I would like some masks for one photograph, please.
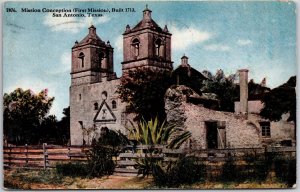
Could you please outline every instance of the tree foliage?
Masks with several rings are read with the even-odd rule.
[[[68,140],[70,137],[70,108],[68,107],[63,110],[64,115],[60,121],[58,121],[55,115],[47,115],[54,101],[54,97],[48,97],[47,92],[49,91],[46,89],[38,93],[35,93],[30,90],[24,90],[19,88],[8,94],[9,93],[4,93],[4,136],[10,143],[19,144],[36,144],[44,142],[47,143],[63,144],[67,144]]]
[[[180,187],[180,185],[188,184],[190,185],[194,183],[199,182],[205,181],[205,177],[206,169],[205,165],[200,161],[196,161],[198,159],[192,156],[183,155],[183,156],[177,158],[177,161],[172,163],[170,162],[169,161],[168,166],[163,166],[162,162],[158,163],[154,163],[152,166],[152,170],[153,180],[156,185],[160,187]]]
[[[164,95],[167,89],[171,84],[170,72],[164,72],[154,71],[150,69],[139,69],[130,71],[126,74],[121,77],[121,83],[118,89],[118,92],[122,101],[129,104],[128,111],[137,113],[139,120],[142,116],[146,119],[150,119],[154,116],[159,116],[160,120],[165,118],[164,105]]]
[[[218,97],[220,101],[220,110],[225,111],[234,112],[234,101],[239,97],[239,93],[238,88],[236,84],[234,84],[234,81],[236,77],[234,74],[227,77],[226,77],[224,73],[220,68],[215,75],[213,75],[208,71],[204,71],[203,74],[205,74],[209,79],[205,81],[204,80],[204,85],[201,91],[203,92],[210,93],[215,93]]]
[[[51,115],[44,117],[44,118],[41,123],[38,130],[40,136],[39,139],[42,142],[47,143],[51,143],[48,141],[52,140],[54,140],[59,137],[60,137],[60,133],[58,133],[59,128],[58,127],[57,123],[57,119],[55,115]]]
[[[45,117],[42,122],[39,130],[40,132],[40,141],[46,143],[53,143],[61,145],[65,145],[67,144],[70,137],[70,107],[68,107],[63,109],[63,115],[64,115],[60,121],[58,121],[55,115],[50,115]]]
[[[67,144],[67,143],[70,138],[70,107],[66,107],[68,108],[64,108],[62,113],[63,113],[64,116],[62,117],[60,121],[57,122],[58,131],[61,144]]]
[[[282,115],[282,114],[289,113],[290,115],[288,119],[288,121],[292,121],[296,122],[296,88],[295,90],[296,84],[296,76],[293,76],[285,83],[273,89],[262,98],[262,101],[265,107],[261,110],[260,115],[271,120],[277,121],[281,119]]]
[[[4,134],[7,139],[18,144],[31,143],[36,143],[39,139],[40,134],[39,128],[43,120],[48,113],[51,107],[55,97],[48,97],[47,94],[48,90],[46,89],[36,94],[29,90],[24,90],[19,88],[8,94],[5,92],[3,101],[4,103]]]
[[[221,69],[217,71],[215,75],[208,71],[203,71],[202,73],[209,79],[204,81],[204,84],[201,90],[202,92],[211,93],[215,93],[220,101],[220,110],[225,111],[234,112],[234,102],[238,100],[239,100],[240,94],[240,89],[239,85],[235,83],[235,80],[239,78],[238,77],[237,74],[232,74],[227,76],[226,77],[224,73]],[[263,86],[260,84],[255,83],[253,79],[251,79],[248,84],[248,98],[252,100],[258,100],[259,98],[270,90],[268,87]]]

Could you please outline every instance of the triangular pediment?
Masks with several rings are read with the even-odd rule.
[[[94,122],[104,122],[102,123],[109,122],[114,122],[116,121],[116,117],[115,115],[109,106],[106,102],[104,99],[100,106],[94,118]]]

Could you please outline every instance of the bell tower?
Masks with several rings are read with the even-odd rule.
[[[109,41],[106,43],[100,39],[100,38],[96,33],[96,28],[92,25],[89,29],[88,35],[82,40],[80,42],[76,41],[74,46],[72,48],[72,64],[71,73],[72,85],[76,85],[92,83],[101,82],[103,78],[107,78],[112,79],[116,77],[113,68],[113,49],[111,46]]]
[[[166,25],[163,30],[152,18],[151,15],[152,11],[146,6],[145,10],[143,12],[143,18],[136,26],[131,29],[129,25],[127,25],[124,33],[123,34],[123,57],[122,68],[123,74],[129,70],[133,70],[139,68],[150,68],[157,71],[172,71],[173,68],[171,58],[171,32],[170,34]]]

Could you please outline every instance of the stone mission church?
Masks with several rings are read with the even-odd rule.
[[[125,125],[128,118],[125,112],[126,104],[121,102],[116,93],[120,80],[114,71],[113,52],[114,50],[109,41],[106,42],[99,37],[96,32],[96,28],[92,25],[89,29],[87,36],[80,41],[76,41],[72,49],[71,85],[70,88],[70,110],[71,144],[76,145],[91,144],[92,138],[99,137],[101,128],[106,127],[126,133]],[[294,124],[283,121],[271,123],[258,116],[256,112],[261,108],[260,103],[248,101],[247,79],[243,78],[239,81],[246,85],[241,87],[241,97],[236,108],[240,112],[244,107],[243,113],[249,113],[249,118],[243,118],[233,113],[217,111],[203,107],[200,102],[204,100],[200,97],[192,97],[197,94],[188,95],[184,96],[183,103],[179,104],[175,104],[167,98],[175,92],[169,91],[166,96],[166,106],[167,120],[176,121],[176,117],[171,116],[175,111],[179,111],[179,114],[183,114],[185,121],[177,122],[181,127],[191,132],[193,138],[189,143],[190,147],[203,148],[224,148],[229,146],[238,147],[247,147],[260,146],[265,141],[289,140],[294,142]],[[171,56],[171,34],[166,26],[162,29],[151,17],[151,11],[147,7],[143,12],[143,18],[135,27],[131,28],[127,25],[123,34],[123,52],[122,75],[131,70],[139,68],[150,68],[156,71],[173,71],[174,73],[179,70],[187,69],[189,75],[191,71],[199,77],[205,78],[201,73],[190,67],[187,56],[182,57],[181,65],[174,71]],[[198,101],[197,106],[189,102],[191,98]],[[247,70],[241,70],[242,77],[247,77]],[[270,134],[270,126],[275,134]],[[183,91],[179,86],[178,92]],[[188,108],[188,110],[182,110]]]
[[[97,35],[95,26],[90,26],[88,35],[79,42],[76,41],[72,49],[71,87],[70,88],[70,112],[71,118],[70,122],[71,132],[71,144],[76,145],[91,142],[87,132],[95,130],[95,138],[99,133],[101,127],[105,126],[111,129],[120,130],[124,131],[124,125],[126,120],[125,111],[126,104],[122,103],[116,93],[117,87],[121,82],[114,71],[113,54],[113,49],[109,41],[106,42]],[[171,36],[166,25],[163,30],[151,17],[151,11],[147,7],[143,12],[143,18],[136,26],[131,29],[127,24],[123,37],[123,53],[122,74],[131,69],[140,68],[152,68],[156,70],[166,70],[171,71],[173,70],[171,58]]]

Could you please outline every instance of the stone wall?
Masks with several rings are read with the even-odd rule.
[[[192,137],[189,142],[186,143],[185,147],[189,147],[195,149],[204,149],[208,147],[207,132],[209,122],[216,122],[218,125],[218,142],[220,142],[219,138],[221,138],[223,145],[218,144],[218,148],[222,148],[231,147],[236,148],[257,147],[261,147],[266,139],[272,143],[287,139],[294,139],[293,134],[294,127],[293,123],[287,123],[286,121],[282,120],[278,122],[271,122],[271,138],[263,138],[261,135],[260,121],[267,121],[256,114],[250,114],[247,116],[239,115],[229,112],[218,111],[205,108],[200,104],[196,105],[192,103],[187,103],[187,98],[197,93],[185,86],[177,86],[167,90],[165,97],[165,108],[167,115],[167,121],[174,123],[180,128],[190,131],[192,133]],[[222,128],[219,126],[222,125]]]
[[[122,103],[118,96],[116,92],[118,86],[120,82],[119,79],[109,81],[105,81],[105,77],[101,82],[92,84],[88,84],[75,86],[70,86],[70,112],[71,118],[70,122],[71,128],[71,145],[83,145],[83,138],[86,143],[91,142],[92,137],[99,137],[99,134],[101,127],[105,126],[109,128],[109,129],[120,130],[125,133],[124,123],[126,120],[126,115],[122,114],[124,113],[126,104]],[[95,111],[95,102],[100,107],[103,101],[102,94],[105,90],[107,93],[107,97],[105,101],[110,108],[112,112],[116,117],[116,121],[110,122],[94,122],[94,119],[99,109]],[[87,133],[83,136],[82,126],[87,129],[95,128],[95,132],[92,131],[88,139]],[[112,105],[112,101],[116,101],[116,107],[114,110]],[[112,117],[109,113],[107,117]],[[82,125],[78,122],[82,121]]]
[[[262,102],[259,100],[254,100],[252,101],[248,101],[248,113],[250,113],[259,114],[261,110],[264,106]],[[241,102],[238,101],[234,102],[235,109],[235,113],[241,113],[240,107],[240,103]]]

